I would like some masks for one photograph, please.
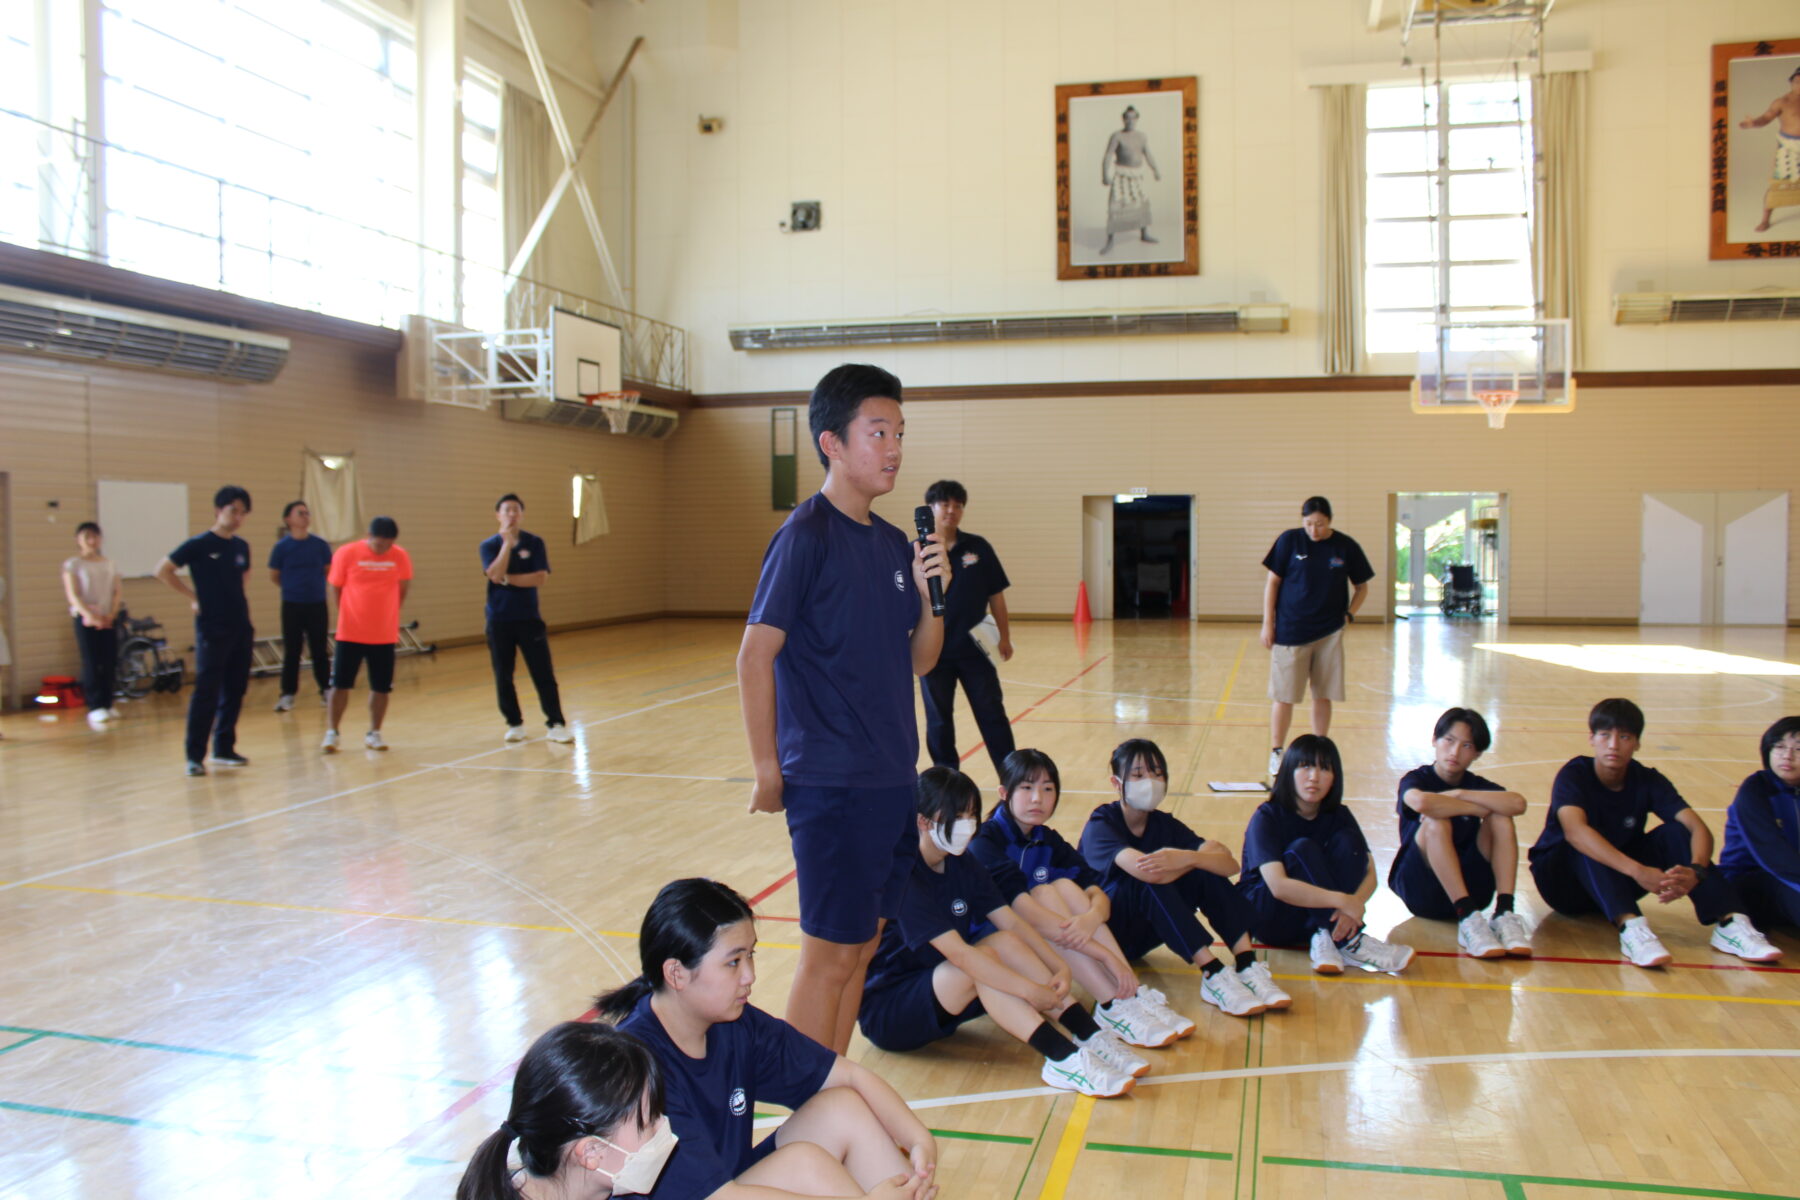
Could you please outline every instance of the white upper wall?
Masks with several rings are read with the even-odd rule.
[[[596,0],[595,60],[613,63],[635,33],[648,39],[634,74],[637,308],[689,330],[691,388],[708,393],[800,389],[844,357],[875,357],[912,385],[1318,375],[1320,261],[1319,102],[1302,73],[1350,63],[1398,64],[1402,51],[1392,0],[1383,29],[1367,29],[1368,0],[734,0]],[[1609,306],[1616,290],[1735,291],[1800,283],[1797,263],[1707,261],[1707,130],[1711,43],[1800,35],[1800,9],[1788,0],[1561,0],[1547,24],[1546,49],[1593,52],[1585,275],[1589,369],[1800,367],[1795,325],[1615,328]],[[1064,283],[1055,280],[1053,90],[1055,84],[1196,74],[1200,84],[1200,276]],[[1261,299],[1290,304],[1290,333],[747,354],[729,348],[728,325],[823,318],[1188,305]],[[1520,41],[1520,26],[1455,29],[1446,39],[1445,58],[1492,58]],[[824,228],[804,235],[781,232],[791,200],[821,200]],[[723,116],[723,133],[699,135],[698,115]],[[1430,59],[1429,31],[1414,35],[1414,60]]]

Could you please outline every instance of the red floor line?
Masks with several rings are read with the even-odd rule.
[[[748,899],[748,903],[752,908],[787,884],[795,879],[798,869],[790,871]]]
[[[1067,681],[1050,692],[1009,720],[1009,725],[1016,725],[1026,716],[1064,690],[1070,687],[1084,676],[1111,656],[1110,652],[1097,659]],[[977,752],[985,747],[985,741],[981,741],[960,757],[959,762],[965,762]]]

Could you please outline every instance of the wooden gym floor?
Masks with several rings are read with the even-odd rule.
[[[254,765],[192,781],[180,776],[184,695],[131,704],[116,728],[92,733],[78,714],[0,722],[0,1197],[448,1196],[472,1147],[504,1116],[513,1063],[533,1037],[636,969],[635,930],[656,887],[678,875],[713,874],[753,897],[762,916],[757,1003],[781,1013],[794,960],[792,865],[781,821],[744,815],[747,767],[733,674],[737,622],[673,620],[558,637],[554,649],[577,744],[502,746],[482,647],[402,660],[383,755],[361,750],[358,695],[337,757],[317,754],[324,714],[309,696],[293,714],[272,714],[273,680],[253,682],[239,743]],[[1793,1131],[1800,1126],[1800,942],[1781,932],[1789,963],[1760,970],[1711,952],[1686,903],[1651,914],[1676,963],[1653,973],[1619,963],[1615,937],[1601,924],[1545,916],[1526,878],[1520,905],[1540,927],[1536,960],[1481,963],[1455,956],[1452,926],[1408,919],[1384,888],[1372,924],[1422,951],[1406,976],[1311,977],[1303,952],[1269,954],[1295,1008],[1245,1022],[1199,1004],[1193,972],[1159,951],[1148,975],[1200,1024],[1126,1100],[1096,1103],[1042,1090],[1033,1057],[986,1022],[909,1056],[855,1047],[941,1131],[944,1196],[1525,1197],[1794,1194]],[[1350,694],[1332,731],[1347,757],[1349,794],[1384,868],[1394,846],[1393,791],[1400,772],[1427,759],[1433,718],[1450,703],[1477,705],[1496,726],[1496,745],[1477,768],[1532,797],[1520,840],[1535,838],[1555,768],[1585,748],[1583,715],[1596,698],[1632,695],[1650,715],[1642,758],[1667,772],[1716,830],[1767,723],[1800,708],[1799,641],[1791,630],[1515,629],[1428,619],[1350,630]],[[1084,640],[1067,624],[1022,624],[1004,678],[1020,741],[1055,755],[1067,789],[1056,824],[1072,838],[1106,789],[1106,753],[1126,735],[1153,736],[1170,758],[1172,811],[1236,848],[1255,800],[1209,794],[1208,780],[1256,779],[1266,757],[1265,657],[1250,626],[1100,622]],[[1532,657],[1478,647],[1559,644]],[[985,790],[995,782],[980,752],[969,763]]]

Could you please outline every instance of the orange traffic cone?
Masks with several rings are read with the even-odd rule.
[[[1076,624],[1090,624],[1093,619],[1091,613],[1087,588],[1084,580],[1079,583],[1073,619]]]

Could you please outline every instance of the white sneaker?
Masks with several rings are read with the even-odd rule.
[[[366,749],[377,751],[386,751],[388,747],[379,731],[370,729],[365,735],[364,742]]]
[[[291,694],[282,694],[278,698],[274,706],[274,712],[287,712],[293,709],[295,697]]]
[[[1533,953],[1530,927],[1523,917],[1515,912],[1510,911],[1491,918],[1491,929],[1495,939],[1502,943],[1508,955],[1519,957],[1531,957]]]
[[[1324,975],[1337,975],[1342,973],[1344,965],[1343,957],[1333,940],[1329,929],[1321,929],[1315,931],[1310,944],[1311,963],[1315,972]]]
[[[1271,779],[1278,775],[1285,751],[1280,748],[1273,748],[1270,753],[1267,772]]]
[[[1660,967],[1670,962],[1672,957],[1648,925],[1646,919],[1640,915],[1627,920],[1620,933],[1620,948],[1625,958],[1634,965],[1646,968]]]
[[[514,743],[526,741],[528,736],[524,724],[508,726],[504,735],[503,741],[507,743]]]
[[[1181,1035],[1174,1026],[1159,1019],[1157,1012],[1135,996],[1121,1000],[1114,1000],[1096,1008],[1095,1017],[1104,1029],[1125,1044],[1146,1048],[1162,1048],[1177,1040]]]
[[[123,714],[115,707],[110,707],[105,710],[109,721],[114,721],[122,719]]]
[[[563,724],[557,724],[548,726],[547,738],[551,742],[561,744],[567,744],[574,742],[574,734],[568,726]]]
[[[1080,1045],[1102,1063],[1116,1071],[1134,1078],[1140,1077],[1150,1070],[1150,1062],[1134,1052],[1107,1030],[1102,1029],[1098,1034]]]
[[[338,730],[327,730],[321,743],[321,751],[326,754],[337,753],[340,743],[340,736]]]
[[[1227,965],[1202,977],[1200,995],[1204,1001],[1215,1006],[1228,1015],[1239,1016],[1251,1016],[1264,1012],[1267,1006],[1252,992],[1240,982],[1236,972]]]
[[[1285,1010],[1291,1006],[1293,998],[1276,984],[1266,963],[1260,960],[1236,973],[1239,982],[1269,1010]]]
[[[1133,1077],[1118,1072],[1101,1062],[1084,1048],[1078,1048],[1075,1054],[1059,1062],[1046,1058],[1041,1073],[1042,1080],[1051,1087],[1100,1098],[1110,1098],[1124,1095],[1132,1089],[1136,1081]]]
[[[1163,1024],[1175,1029],[1178,1038],[1186,1038],[1194,1032],[1196,1027],[1194,1022],[1169,1006],[1165,994],[1156,988],[1141,984],[1133,999],[1140,1003],[1148,1014]]]
[[[91,728],[98,729],[103,728],[109,718],[106,709],[94,709],[87,712],[87,720]]]
[[[1386,942],[1365,932],[1359,934],[1339,950],[1343,960],[1372,971],[1398,974],[1409,964],[1414,955],[1413,949],[1404,945]]]
[[[1715,926],[1709,943],[1714,950],[1734,955],[1751,962],[1763,963],[1778,961],[1782,956],[1782,951],[1771,944],[1761,932],[1757,930],[1747,917],[1741,914],[1731,914],[1731,924]]]
[[[1496,936],[1488,918],[1483,913],[1475,912],[1460,920],[1457,927],[1457,943],[1462,952],[1478,959],[1491,959],[1504,957],[1508,954],[1506,948]]]

